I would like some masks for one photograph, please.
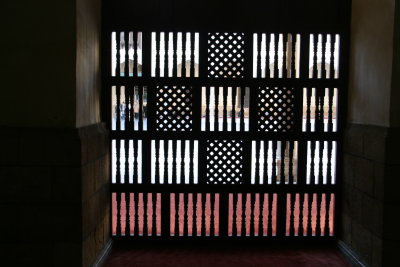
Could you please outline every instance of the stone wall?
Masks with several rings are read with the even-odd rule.
[[[109,168],[108,135],[102,124],[76,129],[65,129],[10,127],[0,127],[0,209],[2,213],[0,223],[0,253],[1,263],[5,266],[88,266],[92,263],[99,252],[109,240],[109,200],[108,177]]]
[[[400,142],[398,138],[400,134],[399,129],[383,127],[352,124],[348,126],[345,133],[343,182],[342,217],[340,238],[351,247],[354,252],[367,264],[372,267],[393,266],[400,248],[400,233],[397,213],[400,209],[400,200],[398,191],[400,187],[400,180],[397,175],[400,171]]]

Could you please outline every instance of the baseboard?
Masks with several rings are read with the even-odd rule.
[[[110,239],[103,249],[101,251],[97,257],[94,262],[91,266],[92,267],[101,267],[109,254],[111,252],[112,244],[112,239]]]
[[[354,267],[368,267],[368,265],[358,256],[356,252],[353,251],[351,247],[344,242],[339,240],[337,243],[338,248],[341,252]]]

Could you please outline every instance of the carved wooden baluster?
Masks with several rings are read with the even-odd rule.
[[[263,183],[269,184],[268,170],[269,164],[268,160],[269,142],[270,141],[267,140],[263,141],[264,147],[264,170],[263,179]]]
[[[123,32],[124,36],[124,43],[125,57],[124,72],[124,76],[127,77],[129,76],[129,32]]]
[[[287,34],[283,34],[283,44],[282,46],[283,50],[282,67],[282,78],[287,78],[287,70],[288,72],[287,65]]]
[[[316,141],[310,141],[310,151],[311,149],[310,158],[310,183],[311,185],[315,184],[315,157]]]
[[[133,70],[132,68],[133,75],[134,77],[138,77],[138,72],[139,74],[138,67],[138,32],[133,32],[132,34],[133,52],[134,52],[133,57]]]
[[[319,106],[320,104],[319,111],[319,124],[320,122],[319,128],[321,132],[323,132],[325,131],[324,124],[324,106],[325,92],[325,88],[321,88],[320,93]]]
[[[237,193],[233,193],[231,194],[232,198],[232,202],[230,202],[232,209],[232,236],[238,236],[237,231],[237,206],[236,208],[237,200]]]
[[[256,76],[257,78],[261,78],[262,77],[261,72],[262,72],[261,59],[261,51],[262,35],[263,34],[259,33],[257,35],[256,33],[257,43],[257,57],[256,72]]]
[[[237,87],[232,87],[232,106],[231,123],[232,131],[236,131],[236,101],[237,91]]]
[[[191,32],[190,35],[190,56],[190,77],[195,77],[195,32]]]
[[[177,72],[178,73],[177,54],[178,47],[177,38],[177,33],[175,32],[173,32],[173,58],[172,75],[173,77],[177,77],[178,76]]]
[[[331,34],[330,52],[330,72],[329,77],[330,79],[334,79],[335,77],[335,68],[334,64],[335,60],[335,42],[336,36],[333,34]]]
[[[318,34],[314,34],[313,47],[313,71],[312,78],[318,78],[318,67],[317,62],[318,44]]]
[[[133,141],[133,182],[134,184],[138,184],[138,150],[138,141],[139,140],[135,139]]]
[[[320,88],[315,88],[315,103],[314,126],[314,130],[315,132],[319,132],[320,130]]]
[[[215,213],[215,193],[210,193],[210,236],[215,236],[215,216],[214,211]]]
[[[116,86],[116,129],[117,131],[121,130],[121,96],[121,90],[120,86]]]
[[[293,172],[294,165],[293,162],[294,150],[295,142],[293,141],[289,141],[289,174],[288,172],[289,178],[289,184],[295,184],[295,182]],[[297,184],[297,181],[296,182]]]
[[[290,70],[291,76],[289,77],[293,78],[296,78],[296,51],[297,35],[295,34],[291,34],[291,50],[292,48],[291,55],[291,72]]]
[[[316,201],[317,207],[316,224],[316,236],[321,236],[321,193],[317,193],[316,196],[317,197]]]
[[[180,208],[180,194],[178,193],[174,193],[175,207],[174,219],[175,223],[174,235],[175,237],[180,236],[180,216],[179,212]]]
[[[244,117],[244,103],[245,99],[246,89],[245,87],[241,87],[240,90],[241,93],[240,98],[241,99],[240,102],[240,131],[244,131],[245,127]]]
[[[272,184],[277,184],[277,157],[276,153],[277,147],[277,142],[278,141],[274,140],[272,142]]]
[[[183,208],[183,236],[188,236],[188,208],[189,210],[188,204],[189,200],[188,195],[187,193],[183,193]]]
[[[121,40],[120,41],[121,34],[120,32],[116,32],[116,63],[115,76],[117,77],[121,76],[120,67],[121,62],[120,61],[121,53],[120,55],[121,42],[120,44]]]
[[[286,181],[285,169],[285,165],[286,147],[286,141],[281,141],[281,145],[280,149],[281,159],[280,174],[281,172],[280,179],[280,183],[281,185],[285,185]]]
[[[266,220],[264,212],[264,198],[265,194],[264,193],[260,193],[259,196],[259,208],[260,214],[259,212],[258,231],[258,236],[263,236],[264,234],[264,221]]]
[[[130,119],[129,116],[130,112],[129,107],[129,91],[130,91],[127,86],[125,86],[124,91],[125,101],[124,112],[124,127],[125,131],[129,130],[130,125],[129,123]]]
[[[131,234],[131,217],[130,210],[131,212],[130,203],[131,199],[130,198],[129,192],[125,192],[125,197],[126,209],[125,226],[125,234],[126,236],[130,236]]]
[[[332,172],[331,174],[332,166],[332,141],[328,141],[327,144],[327,184],[333,184],[332,177]]]
[[[270,64],[270,39],[271,35],[267,33],[266,36],[266,61],[265,76],[266,78],[270,78],[271,77]]]
[[[160,178],[160,159],[159,161],[160,155],[160,142],[159,140],[155,140],[155,182],[156,184],[160,184],[161,183]]]
[[[328,93],[328,132],[332,132],[333,130],[333,104],[334,90],[333,88],[329,88]]]
[[[134,236],[138,236],[139,234],[139,193],[135,192],[134,195]]]
[[[295,235],[294,216],[295,218],[294,214],[295,210],[296,194],[294,193],[290,193],[290,219],[289,230],[289,234],[290,236],[294,236]]]
[[[144,125],[143,118],[144,113],[143,100],[143,94],[144,96],[143,90],[143,86],[139,86],[138,89],[139,106],[138,111],[139,111],[138,116],[138,123],[139,131],[143,131],[143,123]]]
[[[246,201],[246,195],[245,193],[241,193],[241,201],[239,205],[239,207],[241,211],[241,219],[240,217],[241,223],[241,236],[246,236]]]
[[[202,215],[201,220],[201,236],[205,237],[206,235],[206,210],[207,212],[206,205],[206,193],[202,193],[201,196]]]
[[[256,200],[255,195],[256,194],[252,193],[248,196],[250,196],[250,236],[255,236],[255,203]]]
[[[260,141],[256,140],[255,143],[255,172],[254,176],[255,178],[254,184],[259,184],[260,182],[260,176],[261,178],[260,169],[260,163],[259,159],[260,155],[260,149],[261,149],[260,145]]]
[[[323,154],[325,143],[324,141],[319,141],[319,157],[318,174],[318,184],[323,183]]]
[[[278,64],[279,54],[279,34],[274,34],[275,39],[274,40],[274,78],[279,78],[279,68]]]
[[[311,236],[313,235],[312,230],[312,209],[313,197],[313,193],[308,193],[307,196],[308,211],[307,228],[307,236]]]
[[[325,218],[324,235],[326,236],[330,236],[330,211],[331,195],[330,193],[326,193],[325,196]]]
[[[300,193],[299,196],[299,202],[300,200],[299,207],[299,225],[298,236],[300,236],[300,237],[304,235],[304,226],[303,221],[304,223],[304,217],[303,213],[304,209],[304,193]]]
[[[185,170],[186,170],[185,165],[185,160],[186,144],[186,140],[182,140],[181,143],[181,183],[184,184],[186,183]],[[190,179],[189,182],[187,183],[190,183]]]
[[[122,182],[121,172],[120,169],[121,165],[120,158],[121,140],[120,139],[116,139],[116,183],[121,184]]]
[[[154,236],[158,235],[157,234],[157,218],[158,220],[157,213],[157,208],[158,204],[157,197],[157,193],[153,192],[152,194],[151,192],[152,200],[152,231],[151,235]]]
[[[267,234],[268,236],[272,236],[273,235],[272,216],[273,218],[272,213],[274,203],[273,202],[273,198],[274,198],[272,193],[268,193],[268,221]]]
[[[155,45],[156,49],[155,54],[155,77],[160,77],[161,68],[160,61],[160,43],[161,41],[160,34],[161,33],[157,32],[155,34]]]
[[[169,34],[170,33],[166,32],[164,34],[164,45],[165,49],[164,60],[164,77],[168,77],[169,75],[169,42]]]
[[[121,236],[121,193],[116,193],[117,210],[117,217],[116,234],[117,236]]]
[[[176,183],[177,181],[177,148],[177,140],[172,140],[172,183]]]
[[[321,66],[321,78],[325,79],[326,77],[327,79],[326,59],[326,55],[325,57],[326,49],[326,42],[324,36],[324,34],[322,34],[321,37],[321,47],[322,47],[321,51],[322,55]]]
[[[184,77],[187,77],[186,72],[186,33],[182,33],[182,75],[180,76]]]
[[[148,193],[144,193],[142,194],[143,200],[143,236],[147,236],[149,235],[148,228]]]
[[[223,87],[223,131],[227,131],[227,124],[228,126],[227,119],[227,101],[228,89],[227,87]]]
[[[210,118],[210,87],[207,86],[206,89],[206,108],[205,113],[206,111],[205,118],[205,129],[206,131],[210,131],[210,123],[211,125]]]
[[[129,168],[129,140],[127,139],[124,140],[124,144],[125,156],[124,154],[125,164],[124,183],[127,184],[129,183],[129,175],[130,177]]]
[[[164,140],[164,183],[167,184],[169,183],[169,169],[168,171],[169,163],[168,155],[169,149],[169,140]]]
[[[312,92],[312,88],[307,88],[303,89],[306,90],[306,127],[305,131],[310,132],[312,131],[311,124],[311,102]]]
[[[192,231],[192,236],[197,236],[197,206],[198,208],[197,201],[197,193],[193,193],[192,196],[193,210],[192,225],[193,233]]]
[[[134,97],[135,87],[130,87],[129,91],[128,100],[128,105],[130,105],[129,110],[129,128],[126,128],[126,130],[134,131]]]
[[[194,184],[194,140],[189,140],[189,182],[190,184]]]
[[[219,88],[217,85],[215,88],[214,86],[215,93],[215,97],[214,116],[214,131],[219,131]]]

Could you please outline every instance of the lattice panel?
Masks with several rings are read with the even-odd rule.
[[[207,184],[242,184],[242,170],[243,166],[242,159],[243,161],[242,151],[243,153],[242,141],[230,140],[207,140]]]
[[[157,131],[191,131],[193,122],[192,121],[192,88],[183,86],[157,86],[157,93],[156,116]]]
[[[258,91],[258,130],[260,131],[285,132],[293,130],[294,122],[294,88],[276,87],[260,87]]]
[[[244,78],[244,33],[208,33],[208,77],[219,78]]]

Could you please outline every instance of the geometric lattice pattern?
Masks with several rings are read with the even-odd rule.
[[[208,77],[219,78],[244,78],[244,33],[208,33]]]
[[[192,123],[193,125],[192,116],[192,88],[183,86],[158,86],[156,100],[157,98],[156,111],[156,131],[192,131]]]
[[[242,141],[230,140],[207,140],[207,184],[242,184],[242,170],[243,166],[242,157],[243,159],[242,153],[243,149],[242,145]]]
[[[276,87],[260,87],[258,91],[258,131],[273,132],[283,132],[292,131],[294,127],[294,88]]]

